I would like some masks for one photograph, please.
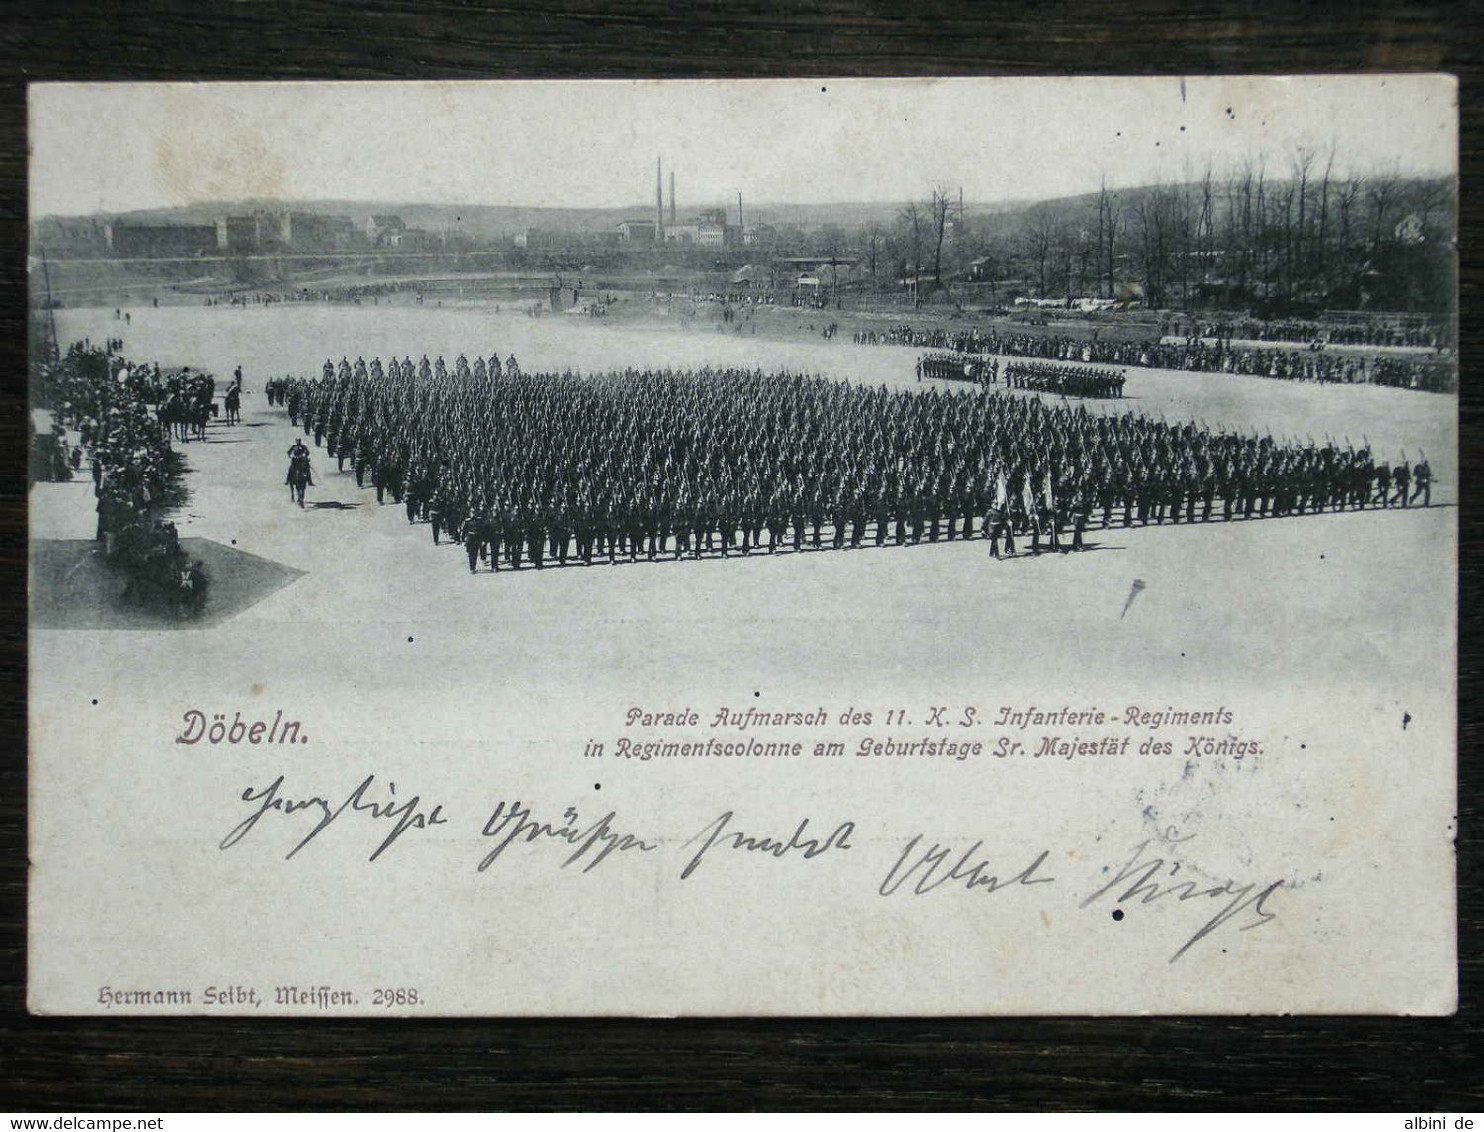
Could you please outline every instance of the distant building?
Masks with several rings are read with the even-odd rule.
[[[364,230],[368,241],[372,247],[398,247],[407,228],[399,215],[371,215],[365,223]]]
[[[259,211],[253,214],[257,242],[260,247],[281,248],[290,246],[292,237],[291,216],[288,212]]]
[[[618,228],[622,239],[627,242],[656,242],[657,224],[652,220],[625,220],[619,224]]]
[[[218,218],[214,227],[214,242],[218,250],[239,254],[282,251],[329,252],[348,250],[362,245],[362,230],[347,216],[285,211],[259,210],[249,215]]]
[[[587,251],[609,250],[626,241],[653,242],[653,235],[647,236],[637,227],[633,236],[626,235],[623,224],[616,229],[567,231],[555,229],[531,227],[516,233],[511,240],[514,246],[534,251],[577,254]]]
[[[105,225],[108,245],[113,255],[124,258],[176,258],[196,256],[217,250],[218,232],[216,225],[153,225],[116,223]]]
[[[423,252],[435,252],[443,250],[444,240],[440,234],[422,229],[414,228],[406,228],[400,234],[397,247],[402,251]]]
[[[963,273],[964,280],[971,282],[995,282],[994,276],[995,264],[990,256],[981,256],[973,259],[968,263]]]
[[[358,230],[351,218],[341,215],[325,215],[310,213],[290,213],[288,217],[288,243],[295,251],[339,251],[354,247]]]
[[[289,245],[290,226],[288,213],[259,210],[249,215],[218,218],[216,222],[218,250],[236,254],[248,254],[285,248]]]
[[[775,241],[775,231],[771,226],[763,224],[745,226],[742,230],[742,245],[747,246],[769,246]]]
[[[108,236],[106,223],[96,218],[48,218],[37,220],[32,227],[33,243],[40,251],[53,256],[100,256],[108,251]]]
[[[730,247],[741,242],[741,229],[728,225],[726,211],[722,209],[704,209],[688,221],[669,224],[664,231],[664,241],[671,243],[687,243],[708,248]]]
[[[529,227],[516,233],[512,240],[516,247],[531,249],[552,249],[561,243],[560,233],[552,229],[537,227]]]
[[[215,222],[217,251],[229,253],[235,251],[243,252],[255,249],[256,242],[254,228],[251,217],[218,217]]]

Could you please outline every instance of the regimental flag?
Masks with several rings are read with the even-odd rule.
[[[1035,493],[1031,485],[1031,478],[1027,477],[1023,482],[1022,489],[1022,505],[1027,516],[1034,516],[1037,512],[1037,506]]]

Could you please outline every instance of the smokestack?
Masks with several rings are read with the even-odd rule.
[[[744,227],[742,194],[739,191],[738,198],[738,227],[740,228]]]
[[[663,188],[661,158],[657,157],[656,168],[656,223],[655,238],[656,242],[662,242],[664,237]]]
[[[670,223],[673,227],[677,223],[675,181],[675,176],[672,168],[670,176]]]

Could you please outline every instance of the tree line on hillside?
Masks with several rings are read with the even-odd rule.
[[[926,199],[905,205],[892,228],[862,232],[856,250],[873,280],[885,273],[916,285],[920,296],[948,290],[954,283],[975,283],[1003,296],[1135,301],[1146,307],[1248,309],[1264,317],[1326,310],[1450,312],[1454,307],[1457,186],[1454,178],[1410,178],[1399,175],[1336,176],[1331,156],[1300,149],[1280,176],[1264,166],[1244,165],[1219,178],[1209,167],[1197,180],[1118,191],[1104,183],[1098,192],[995,214],[969,216],[944,185],[935,185]]]

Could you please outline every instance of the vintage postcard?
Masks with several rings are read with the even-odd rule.
[[[41,1014],[421,1015],[834,1015],[1454,1012],[1457,1000],[1454,879],[1458,402],[1456,302],[1457,84],[1448,75],[1268,78],[40,85],[30,88],[29,1005]]]

